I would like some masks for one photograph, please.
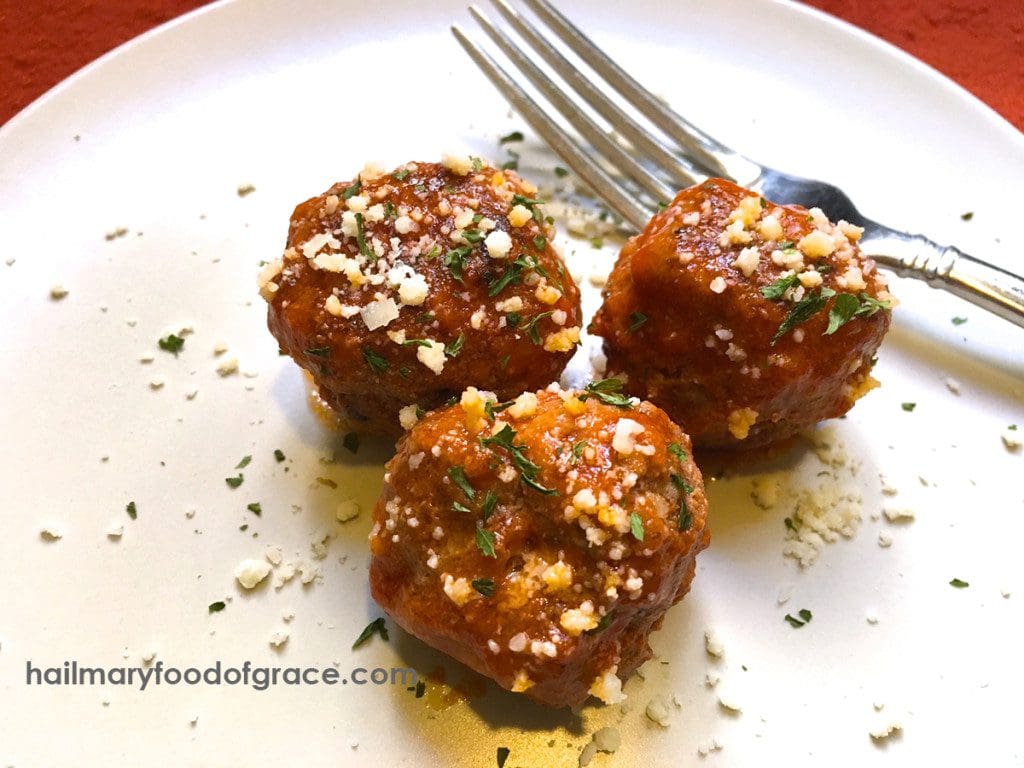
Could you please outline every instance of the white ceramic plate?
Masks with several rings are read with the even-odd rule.
[[[457,145],[497,157],[496,137],[522,125],[472,68],[447,31],[450,21],[466,18],[462,3],[218,3],[124,46],[57,88],[0,131],[1,264],[3,589],[0,605],[0,765],[494,765],[497,746],[510,747],[509,766],[573,766],[597,727],[616,726],[623,739],[618,754],[595,756],[593,765],[681,765],[717,741],[706,762],[728,765],[1022,764],[1019,717],[1021,619],[1022,457],[1005,449],[999,437],[1008,424],[1024,424],[1024,333],[920,285],[894,284],[902,302],[876,372],[883,384],[832,430],[848,459],[828,484],[859,494],[862,519],[853,537],[823,547],[816,563],[804,571],[783,554],[791,497],[764,511],[751,503],[751,475],[711,483],[713,546],[702,557],[694,588],[652,639],[657,655],[627,687],[628,706],[553,713],[485,685],[398,631],[351,652],[354,636],[379,612],[368,598],[366,536],[388,446],[365,444],[355,457],[307,410],[301,376],[268,336],[254,278],[257,263],[279,254],[292,206],[377,158],[386,164],[432,158]],[[839,182],[871,217],[927,233],[1022,271],[1018,212],[1024,153],[1021,135],[977,101],[932,71],[876,40],[801,6],[758,0],[633,1],[628,15],[612,2],[567,2],[564,9],[629,69],[721,139],[770,164]],[[264,664],[415,668],[424,676],[444,667],[449,684],[468,678],[468,701],[431,682],[423,700],[399,687],[130,687],[26,687],[26,665],[137,665],[153,653],[168,666]],[[239,593],[232,569],[271,545],[321,571],[316,582]],[[821,483],[819,458],[805,450],[780,474],[792,485]],[[585,276],[612,257],[572,243],[574,271]],[[157,339],[186,326],[194,330],[178,358],[157,349]],[[884,503],[915,510],[916,520],[896,526],[878,515]],[[668,729],[644,717],[650,699],[668,696]],[[333,520],[339,499],[359,502],[363,515],[343,526]],[[223,482],[246,454],[254,457],[236,491]],[[897,721],[903,734],[877,745],[868,734]],[[704,652],[708,628],[722,640],[723,659]],[[812,622],[794,630],[782,618],[805,607]],[[242,374],[221,378],[215,368],[236,357]],[[317,561],[309,544],[329,535],[326,558]],[[276,652],[267,640],[284,629],[291,638]],[[881,470],[899,493],[881,497]],[[742,706],[741,714],[722,711],[719,696]],[[70,292],[58,302],[48,294],[58,283]],[[227,609],[211,616],[206,606],[223,598]],[[63,538],[43,541],[47,526]]]

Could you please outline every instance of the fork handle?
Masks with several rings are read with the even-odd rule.
[[[1024,327],[1024,278],[961,251],[953,246],[942,246],[923,236],[893,231],[871,222],[867,224],[861,243],[862,250],[880,265],[893,271],[901,277],[910,277],[923,280],[932,287],[946,290],[1021,327]]]

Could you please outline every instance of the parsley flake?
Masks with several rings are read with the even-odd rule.
[[[772,339],[771,343],[772,347],[789,331],[808,320],[820,311],[831,297],[835,295],[835,291],[827,287],[823,287],[817,292],[811,292],[804,296],[790,311],[779,327]]]
[[[506,747],[498,747],[496,751],[496,758],[497,768],[504,768],[506,762],[510,754],[510,749]]]
[[[963,324],[967,322],[969,318],[957,316],[950,319],[953,325],[958,326]]]
[[[227,604],[223,601],[216,601],[208,605],[208,614],[216,613],[224,610]]]
[[[595,397],[606,404],[625,409],[633,408],[629,397],[622,393],[623,380],[615,378],[610,378],[588,384],[585,388],[585,392],[578,397],[584,401],[590,397]]]
[[[357,228],[356,239],[359,253],[372,263],[377,261],[378,256],[368,247],[365,237],[363,213],[356,213],[355,216]]]
[[[638,311],[633,311],[629,316],[631,323],[627,329],[627,333],[634,333],[642,327],[646,323],[648,319],[647,315]]]
[[[913,412],[916,407],[916,402],[903,402],[901,405],[902,410],[908,412]]]
[[[317,347],[315,348],[310,348],[305,350],[306,354],[318,357],[325,358],[329,357],[330,353],[330,347]]]
[[[374,373],[383,373],[389,370],[389,364],[386,359],[369,347],[363,347],[362,352],[363,356],[367,364]]]
[[[278,463],[285,461],[286,457],[281,449],[275,449],[273,453],[275,459]]]
[[[262,512],[261,504],[258,502],[254,502],[247,505],[247,509],[251,512],[258,516],[261,516]]]
[[[239,487],[243,483],[244,477],[243,473],[240,472],[236,477],[231,477],[225,478],[225,482],[230,488],[235,489]]]
[[[635,511],[630,513],[629,519],[630,523],[630,532],[637,541],[644,541],[644,528],[643,521],[639,514]]]
[[[348,200],[360,192],[362,187],[361,178],[357,178],[356,182],[345,189],[342,196],[344,200]]]
[[[350,432],[344,435],[342,443],[344,448],[354,454],[358,452],[360,444],[360,437],[358,433]]]
[[[131,520],[137,520],[137,508],[135,500],[129,502],[126,506],[126,511]]]
[[[499,138],[499,145],[503,145],[507,143],[516,142],[520,142],[524,140],[524,136],[522,132],[518,131],[514,131]]]
[[[392,177],[396,180],[400,182],[405,180],[409,176],[410,172],[408,169],[402,169],[392,174]]]
[[[446,345],[444,349],[445,354],[450,357],[457,357],[462,350],[465,340],[465,334],[461,332],[458,338]]]
[[[238,469],[242,469],[246,467],[250,463],[252,459],[252,455],[245,455],[234,468]]]
[[[172,353],[176,358],[182,349],[185,343],[185,338],[172,333],[165,337],[158,340],[159,349]]]
[[[462,246],[457,248],[450,250],[444,255],[443,263],[450,271],[454,279],[461,283],[463,279],[462,273],[465,266],[465,259],[472,251],[472,246]]]
[[[465,471],[461,466],[454,466],[449,468],[447,474],[451,479],[463,492],[471,501],[475,498],[476,492],[470,484],[466,476]]]
[[[958,578],[953,578],[949,583],[952,587],[960,589],[969,587],[969,583],[965,581]]]
[[[486,522],[493,513],[498,499],[496,493],[492,490],[488,490],[481,509],[483,520]]]
[[[480,594],[486,597],[492,597],[495,591],[496,586],[493,580],[489,578],[478,578],[471,581],[472,587]]]
[[[677,458],[681,462],[686,462],[688,457],[686,451],[677,443],[672,442],[668,446],[668,452]]]
[[[384,617],[379,617],[367,625],[362,631],[352,646],[353,650],[364,644],[375,634],[379,634],[383,641],[387,641],[389,638]]]
[[[538,314],[532,318],[522,327],[534,345],[539,345],[542,343],[537,325],[539,321],[552,315],[554,311],[546,311]]]
[[[812,618],[812,614],[810,610],[806,609],[799,609],[797,618],[789,614],[784,615],[784,620],[790,624],[794,628],[799,628],[805,626]]]
[[[510,425],[506,424],[499,432],[489,437],[481,439],[481,444],[487,447],[496,446],[507,451],[514,466],[519,472],[521,481],[530,488],[546,495],[557,495],[557,491],[541,485],[537,480],[540,467],[528,459],[525,454],[527,446],[515,444],[516,432]]]
[[[798,284],[799,279],[796,273],[788,276],[779,278],[769,285],[761,288],[761,292],[764,298],[771,300],[777,300],[782,298],[789,289],[794,287]]]
[[[476,527],[476,544],[478,548],[485,557],[497,558],[495,550],[495,538],[494,533],[482,527]]]

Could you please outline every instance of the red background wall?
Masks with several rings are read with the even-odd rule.
[[[1016,125],[1024,130],[1024,0],[808,0],[810,4],[853,23],[901,47],[956,80]],[[203,4],[203,0],[138,0],[134,2],[83,0],[0,0],[0,125],[56,83],[115,46],[156,25]]]

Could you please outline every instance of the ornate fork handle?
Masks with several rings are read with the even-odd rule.
[[[1019,326],[1024,328],[1024,278],[965,253],[953,246],[943,246],[921,235],[909,234],[886,228],[873,222],[866,222],[867,226],[861,242],[862,250],[876,260],[880,266],[886,267],[902,277],[911,277],[923,280],[934,288],[942,288]]]

